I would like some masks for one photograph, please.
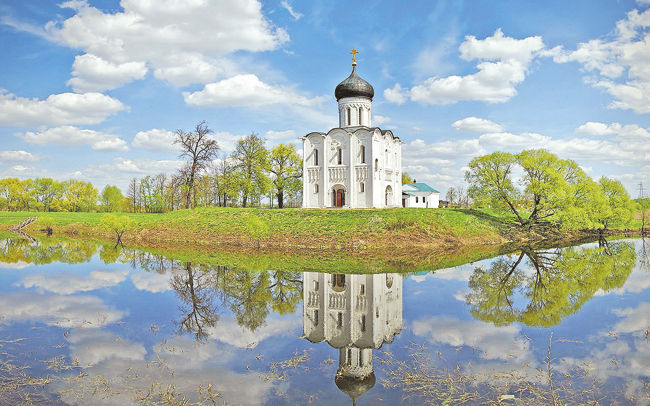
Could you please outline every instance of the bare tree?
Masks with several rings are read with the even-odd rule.
[[[187,133],[182,130],[176,130],[174,144],[180,145],[182,152],[178,157],[188,159],[187,165],[184,169],[186,170],[186,179],[188,190],[187,189],[185,208],[188,209],[191,207],[191,200],[194,188],[194,184],[197,173],[205,169],[208,164],[217,157],[217,152],[220,150],[216,141],[207,137],[213,132],[207,126],[204,120],[196,125],[194,132]]]

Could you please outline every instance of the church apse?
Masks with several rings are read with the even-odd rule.
[[[355,275],[347,274],[330,274],[311,272],[304,272],[303,277],[303,337],[313,343],[327,342],[331,346],[339,350],[339,361],[335,381],[338,388],[350,396],[355,404],[357,398],[374,386],[375,378],[372,362],[372,350],[381,348],[384,343],[392,343],[394,337],[402,330],[402,277],[398,274]]]

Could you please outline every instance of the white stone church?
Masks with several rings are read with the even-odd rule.
[[[339,108],[339,126],[326,133],[313,132],[303,137],[303,208],[347,207],[352,208],[370,208],[401,207],[402,201],[401,166],[402,168],[401,140],[389,130],[383,130],[371,124],[371,106],[374,95],[374,89],[369,83],[359,77],[356,72],[355,50],[353,50],[352,74],[336,86],[335,93]]]

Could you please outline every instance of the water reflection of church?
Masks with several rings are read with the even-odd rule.
[[[373,388],[375,384],[375,377],[372,364],[372,350],[381,348],[384,343],[392,343],[394,336],[402,330],[402,277],[398,274],[353,275],[304,272],[303,277],[303,337],[314,343],[325,341],[333,347],[339,349],[339,364],[335,382],[339,389],[350,396],[355,404],[357,398]]]

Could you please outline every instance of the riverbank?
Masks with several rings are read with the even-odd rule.
[[[398,251],[408,256],[408,251],[441,251],[463,247],[494,246],[509,244],[536,243],[544,241],[577,240],[590,237],[588,232],[562,232],[553,226],[541,227],[531,231],[522,231],[512,219],[491,211],[467,209],[449,209],[429,210],[404,208],[390,209],[285,209],[279,210],[228,208],[201,208],[192,210],[182,210],[161,214],[142,214],[118,213],[117,216],[128,216],[137,223],[136,229],[125,232],[123,243],[149,245],[162,243],[263,248],[274,250],[363,250],[386,251],[396,255]],[[42,236],[46,217],[50,219],[54,236],[85,236],[109,241],[115,237],[99,226],[103,213],[54,213],[0,212],[0,230],[5,230],[30,216],[38,216],[39,220],[23,229],[29,233]]]

